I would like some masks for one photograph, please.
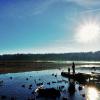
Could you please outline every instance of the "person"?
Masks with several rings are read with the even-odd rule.
[[[73,75],[75,75],[75,65],[73,61],[72,66]]]
[[[70,83],[70,68],[68,68],[68,74],[69,76],[68,79]]]
[[[68,73],[70,76],[70,68],[68,68]]]

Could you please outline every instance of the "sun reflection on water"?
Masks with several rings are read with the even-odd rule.
[[[87,91],[87,100],[98,100],[99,95],[98,94],[98,90],[97,89],[93,87],[89,87]]]

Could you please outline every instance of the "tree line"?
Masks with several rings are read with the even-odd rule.
[[[44,60],[44,61],[47,60],[51,61],[52,60],[58,61],[61,60],[59,61],[63,60],[61,61],[67,60],[82,61],[100,61],[100,51],[95,51],[97,52],[85,52],[71,53],[67,53],[53,54],[8,54],[0,55],[0,61],[9,61],[16,60],[21,61],[21,60],[25,61],[23,60],[31,61]]]

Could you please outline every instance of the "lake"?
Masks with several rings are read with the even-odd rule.
[[[46,68],[39,71],[33,71],[12,73],[0,74],[0,82],[1,80],[0,87],[0,100],[33,100],[34,96],[32,93],[38,87],[38,83],[42,83],[45,89],[46,88],[53,88],[58,89],[58,87],[63,86],[65,86],[64,87],[61,93],[62,93],[61,96],[64,97],[64,96],[68,98],[68,100],[100,100],[99,97],[100,97],[100,93],[99,89],[95,87],[83,86],[83,90],[81,91],[78,90],[78,88],[79,84],[76,84],[76,90],[75,95],[70,97],[67,90],[68,90],[69,83],[67,78],[62,77],[61,74],[62,71],[67,71],[68,67],[72,67],[71,66],[72,61],[53,61],[54,63],[61,64],[65,64],[67,65],[63,67],[63,66],[56,68],[57,67],[53,68],[52,67],[48,69],[48,67],[46,70]],[[88,73],[95,72],[99,73],[100,71],[100,62],[86,62],[82,61],[80,62],[75,62],[76,64],[76,72],[81,72]],[[35,100],[44,100],[44,98],[38,98]],[[96,70],[91,69],[91,67],[96,67]],[[61,98],[57,98],[57,100],[62,100]],[[82,96],[82,94],[85,94],[85,97]],[[43,66],[42,64],[41,66]],[[31,84],[31,88],[30,86]],[[49,83],[51,84],[48,84]],[[100,84],[99,85],[100,87]]]

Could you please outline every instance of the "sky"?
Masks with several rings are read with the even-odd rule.
[[[58,53],[77,52],[81,52],[96,51],[100,50],[100,45],[99,47],[100,39],[100,0],[0,0],[0,54],[6,54],[11,53],[9,54],[18,53]]]

